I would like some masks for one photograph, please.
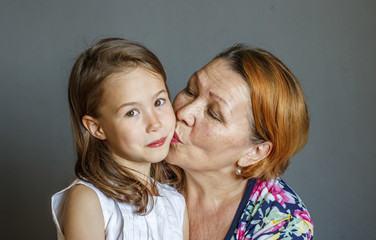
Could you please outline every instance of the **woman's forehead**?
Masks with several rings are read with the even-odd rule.
[[[194,74],[192,76],[188,87],[192,90],[196,91],[201,96],[211,102],[215,102],[227,108],[232,112],[243,109],[243,111],[249,112],[249,107],[251,104],[250,93],[248,85],[241,75],[231,69],[224,59],[218,59],[211,62]]]
[[[231,69],[229,65],[225,60],[221,59],[216,59],[205,66],[193,75],[190,80],[195,84],[204,89],[207,88],[208,91],[224,91],[216,93],[218,94],[234,93],[241,94],[247,96],[249,95],[249,88],[247,83],[241,75]]]

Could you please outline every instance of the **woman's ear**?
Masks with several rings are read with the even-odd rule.
[[[268,141],[263,142],[263,143],[251,146],[245,153],[244,155],[237,163],[239,167],[247,167],[252,165],[262,160],[267,157],[270,153],[273,147],[273,144],[269,141]]]
[[[88,115],[84,115],[82,118],[82,123],[87,130],[92,136],[101,140],[105,140],[106,138],[105,134],[102,127],[100,126],[99,121],[92,117]]]

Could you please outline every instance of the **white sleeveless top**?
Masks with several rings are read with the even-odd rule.
[[[127,240],[159,240],[172,239],[174,240],[183,239],[183,232],[182,234],[185,205],[184,197],[173,188],[164,184],[157,183],[160,196],[154,196],[154,206],[151,212],[145,216],[141,216],[134,213],[134,206],[124,203],[120,203],[104,195],[101,191],[91,184],[77,179],[68,187],[52,196],[52,211],[53,219],[56,225],[58,237],[59,240],[65,239],[61,229],[62,220],[66,198],[71,187],[77,184],[82,184],[93,189],[96,193],[99,199],[104,219],[104,223],[105,239],[110,240],[120,239]]]

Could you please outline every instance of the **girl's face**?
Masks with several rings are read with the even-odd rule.
[[[251,100],[248,85],[240,75],[230,69],[225,60],[219,59],[210,63],[194,74],[190,79],[186,88],[177,95],[174,101],[174,108],[177,119],[177,125],[176,129],[177,137],[173,139],[171,148],[166,160],[170,163],[180,166],[187,172],[193,171],[197,172],[202,171],[218,173],[220,171],[226,174],[233,173],[237,162],[240,159],[246,154],[253,145],[250,139]],[[179,142],[175,141],[178,137]]]
[[[160,75],[151,72],[141,67],[138,67],[131,71],[115,74],[106,81],[101,105],[99,109],[100,117],[96,119],[103,133],[103,138],[106,142],[111,150],[116,161],[125,166],[140,171],[149,167],[151,163],[159,162],[165,158],[169,150],[170,143],[175,129],[175,116],[168,95],[165,83]]]

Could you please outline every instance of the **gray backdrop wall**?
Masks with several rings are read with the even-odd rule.
[[[0,107],[1,149],[0,164],[0,239],[54,239],[56,235],[50,212],[50,198],[53,193],[63,188],[73,179],[74,156],[66,93],[69,71],[77,55],[92,42],[103,37],[123,37],[143,43],[157,54],[165,66],[168,76],[168,82],[172,98],[184,87],[188,78],[218,52],[236,42],[242,42],[269,50],[285,62],[299,78],[305,90],[310,108],[311,126],[309,141],[304,149],[292,159],[292,163],[284,177],[305,201],[314,220],[316,239],[374,239],[375,195],[373,180],[376,164],[375,129],[376,77],[375,65],[376,47],[376,0],[319,0],[315,1],[295,0],[205,0],[101,1],[1,0],[0,5],[0,68],[1,83]]]

